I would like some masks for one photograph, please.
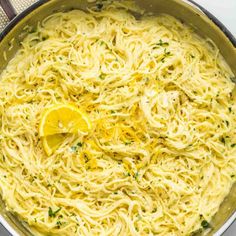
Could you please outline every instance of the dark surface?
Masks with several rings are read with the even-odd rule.
[[[9,23],[0,34],[0,43],[2,40],[12,28],[13,29],[21,20],[22,19],[35,9],[37,8],[46,2],[50,1],[48,0],[39,0],[33,4],[25,10],[19,14],[15,17],[13,17],[11,21]],[[2,6],[2,2],[6,1],[4,0],[0,0]],[[10,13],[13,14],[13,13],[14,12]],[[7,12],[6,13],[7,15]]]
[[[9,0],[0,0],[0,4],[3,9],[5,12],[9,20],[11,20],[16,16],[16,12],[11,3]]]

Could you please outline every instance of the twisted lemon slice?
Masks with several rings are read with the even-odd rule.
[[[65,135],[69,133],[76,134],[80,132],[86,133],[92,128],[91,122],[87,114],[84,113],[79,109],[75,106],[70,104],[58,104],[60,105],[55,105],[49,108],[44,111],[39,125],[39,134],[42,138],[43,144],[44,149],[47,155],[51,155],[60,145],[63,142]]]

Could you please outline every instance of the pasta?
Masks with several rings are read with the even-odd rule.
[[[132,3],[126,1],[94,5],[86,12],[79,10],[56,13],[48,17],[38,25],[36,31],[29,34],[21,43],[21,47],[0,76],[0,113],[1,117],[0,134],[0,192],[8,210],[27,223],[35,234],[52,235],[188,235],[201,228],[206,228],[235,181],[236,163],[236,130],[234,83],[230,79],[233,75],[218,49],[210,39],[204,39],[197,35],[192,29],[171,16],[165,15],[152,16],[141,11],[142,17],[137,20],[129,11],[141,12]],[[87,134],[73,135],[65,135],[65,139],[59,148],[49,157],[45,154],[38,132],[39,123],[43,110],[52,104],[74,103],[89,115],[93,125],[92,131]]]

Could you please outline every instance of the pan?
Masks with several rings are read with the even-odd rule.
[[[226,60],[234,74],[236,76],[236,40],[233,36],[220,21],[205,9],[193,1],[177,0],[136,0],[137,4],[149,11],[155,14],[166,13],[175,17],[193,27],[199,35],[212,39],[219,48],[221,53]],[[8,24],[0,34],[0,73],[6,66],[20,46],[19,42],[21,42],[24,38],[37,24],[50,14],[61,11],[67,11],[73,9],[81,9],[85,10],[91,4],[95,4],[84,0],[39,0],[24,11],[18,15],[11,4],[9,0],[0,0],[1,7],[2,7],[10,21]],[[223,234],[236,218],[236,185],[234,185],[229,194],[221,205],[219,211],[214,217],[211,223],[211,231],[199,234],[219,236]],[[1,198],[0,201],[0,223],[6,228],[8,232],[14,236],[21,235],[34,235],[25,222],[21,222],[12,214],[7,211]],[[232,81],[236,82],[235,76]]]

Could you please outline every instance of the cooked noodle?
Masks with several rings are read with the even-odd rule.
[[[103,7],[101,11],[95,7],[86,12],[75,10],[64,13],[56,13],[48,17],[38,25],[36,32],[30,33],[23,41],[20,49],[0,76],[0,109],[1,115],[0,138],[0,191],[8,210],[29,224],[31,228],[43,234],[68,235],[187,235],[202,227],[202,222],[209,222],[235,181],[236,163],[236,136],[235,99],[233,93],[234,85],[230,79],[233,75],[230,69],[211,40],[201,38],[189,27],[169,15],[150,16],[145,15],[138,21],[128,10],[127,4],[114,3]],[[43,110],[52,104],[73,103],[86,112],[92,121],[93,129],[87,134],[67,135],[62,145],[49,158],[45,153],[38,132],[39,121]]]

